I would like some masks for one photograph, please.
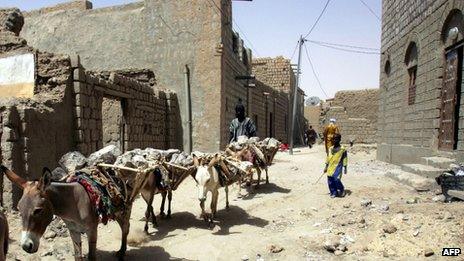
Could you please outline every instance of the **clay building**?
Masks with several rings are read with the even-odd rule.
[[[170,89],[176,93],[179,101],[182,127],[177,138],[182,141],[183,148],[188,151],[192,148],[196,150],[213,151],[223,148],[228,141],[228,126],[234,115],[234,107],[240,98],[247,107],[252,110],[250,90],[253,84],[250,80],[252,71],[252,52],[244,45],[240,35],[232,30],[232,0],[185,0],[175,1],[147,0],[124,5],[97,9],[93,9],[90,2],[80,0],[25,13],[25,25],[21,35],[33,46],[46,51],[80,56],[83,67],[93,71],[109,71],[133,69],[149,69],[155,73],[158,86]],[[284,124],[275,127],[273,132],[259,132],[263,134],[283,133],[285,121]]]
[[[180,123],[178,100],[174,92],[151,85],[155,74],[145,71],[117,72],[92,72],[82,66],[77,55],[72,56],[43,52],[28,45],[24,39],[18,36],[24,19],[18,9],[0,10],[0,113],[2,134],[0,144],[3,163],[21,176],[30,180],[38,179],[44,166],[52,169],[56,167],[61,156],[70,151],[79,151],[86,156],[108,144],[113,144],[119,147],[121,151],[144,147],[170,148],[179,146],[176,138]],[[21,193],[12,186],[9,181],[2,185],[3,190],[2,205],[8,207],[17,202]]]
[[[276,113],[281,115],[276,115],[277,119],[264,119],[268,122],[275,122],[275,128],[281,130],[281,133],[277,137],[285,141],[284,136],[289,137],[292,121],[293,95],[296,84],[296,75],[291,65],[291,61],[281,56],[273,58],[272,57],[258,58],[254,59],[252,65],[252,71],[256,78],[261,84],[269,86],[274,90],[274,93],[280,93],[280,96],[286,97],[288,103],[284,104],[283,98],[278,102],[278,106]],[[294,140],[296,144],[303,144],[304,138],[303,134],[307,124],[304,114],[304,105],[305,95],[304,91],[298,88],[297,101],[297,109],[296,122],[294,136]]]
[[[385,161],[400,164],[406,164],[405,168],[414,169],[422,173],[441,173],[439,167],[448,167],[444,163],[448,163],[455,159],[462,161],[464,157],[464,114],[462,81],[464,30],[464,1],[442,0],[415,0],[411,1],[383,0],[381,64],[378,131],[379,135],[378,158]]]

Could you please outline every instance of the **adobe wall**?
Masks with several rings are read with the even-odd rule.
[[[29,180],[39,179],[44,165],[52,169],[56,167],[61,156],[70,151],[78,150],[87,155],[103,146],[102,109],[103,97],[124,100],[123,109],[124,123],[124,149],[131,149],[139,147],[179,148],[176,137],[180,122],[178,101],[176,95],[170,91],[154,87],[149,84],[113,73],[104,72],[98,73],[86,71],[81,65],[77,56],[58,55],[39,51],[27,45],[25,40],[17,36],[16,27],[20,29],[21,13],[14,10],[0,10],[0,58],[19,57],[26,54],[33,59],[34,74],[32,79],[33,93],[31,97],[22,97],[13,92],[11,96],[0,98],[0,116],[3,120],[0,126],[2,133],[0,144],[4,164],[19,175]],[[3,176],[2,199],[5,207],[14,207],[22,193]],[[13,67],[1,73],[17,73]],[[3,83],[2,88],[10,88],[17,85],[7,85]]]
[[[323,102],[320,106],[320,128],[322,133],[324,126],[328,125],[330,118],[335,118],[340,129],[342,136],[342,142],[347,143],[351,141],[358,143],[377,143],[377,137],[378,105],[378,89],[366,89],[368,90],[342,91],[337,92],[334,98],[327,102]]]
[[[222,17],[210,1],[176,1],[150,0],[126,5],[99,9],[75,8],[49,12],[34,11],[26,14],[24,29],[21,34],[32,45],[44,50],[58,53],[79,54],[83,66],[89,70],[107,71],[120,70],[131,68],[148,68],[156,73],[159,86],[171,89],[178,94],[182,123],[186,126],[186,105],[184,89],[185,82],[184,69],[186,64],[190,67],[193,126],[193,149],[212,151],[219,149],[221,133],[220,109],[221,105],[222,32]],[[230,1],[222,0],[215,0],[217,5],[231,5]],[[185,146],[188,137],[179,136],[178,140],[183,140]]]
[[[88,72],[79,65],[74,68],[73,79],[73,88],[75,96],[74,113],[76,124],[76,140],[78,150],[86,156],[103,147],[103,97],[118,102],[123,114],[122,119],[123,126],[119,126],[122,135],[121,150],[150,147],[167,149],[170,145],[175,145],[171,148],[178,148],[182,145],[175,138],[177,129],[173,127],[178,125],[179,113],[176,94],[159,90],[155,91],[152,87],[136,80],[113,73],[102,73]],[[117,110],[111,112],[111,117],[118,117]],[[118,127],[113,125],[113,132],[117,131]]]
[[[321,107],[320,105],[315,105],[317,106],[305,106],[304,109],[304,116],[305,118],[308,122],[308,127],[311,126],[312,126],[315,131],[319,134],[320,133],[322,133],[322,129],[320,125]]]
[[[438,152],[438,133],[440,124],[441,94],[443,78],[444,53],[446,46],[442,39],[442,34],[446,18],[453,9],[464,11],[464,2],[449,0],[415,0],[411,1],[391,0],[383,0],[383,7],[381,72],[380,77],[380,103],[378,129],[379,135],[378,158],[387,162],[400,163],[411,163],[418,162],[421,156],[432,155]],[[408,105],[408,74],[405,60],[407,48],[411,42],[415,42],[418,50],[416,89],[416,100],[414,105]],[[461,97],[459,130],[458,153],[464,151],[464,119],[463,99]],[[464,28],[460,24],[459,29],[458,41],[463,39]],[[388,60],[390,64],[390,71],[386,70]]]
[[[284,140],[288,141],[292,122],[293,94],[296,84],[296,78],[292,68],[290,60],[281,56],[273,58],[267,57],[254,59],[252,63],[252,71],[258,80],[277,91],[282,93],[278,95],[286,94],[286,105],[288,106],[280,116],[279,114],[279,124],[287,125],[286,132],[287,136]],[[295,144],[303,144],[303,134],[307,123],[304,117],[304,93],[300,88],[297,95],[297,119],[295,127],[294,138]]]

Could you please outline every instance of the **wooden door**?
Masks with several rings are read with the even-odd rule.
[[[458,95],[457,91],[460,86],[460,60],[459,56],[461,52],[457,49],[454,49],[446,53],[446,61],[443,82],[441,97],[442,101],[440,116],[439,143],[439,150],[452,150],[456,149],[457,139],[457,119],[456,114],[458,113],[457,109]]]

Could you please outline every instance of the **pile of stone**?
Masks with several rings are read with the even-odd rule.
[[[63,155],[59,162],[59,167],[52,171],[53,179],[55,180],[59,180],[69,173],[77,171],[87,167],[93,167],[102,163],[134,168],[147,168],[152,167],[162,161],[167,162],[185,167],[193,166],[193,157],[176,149],[162,150],[150,148],[143,149],[136,149],[123,153],[121,153],[120,149],[113,145],[109,145],[93,153],[87,157],[77,151],[70,152]]]

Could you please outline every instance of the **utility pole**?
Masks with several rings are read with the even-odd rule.
[[[299,42],[299,51],[297,69],[297,76],[295,88],[293,94],[293,99],[292,118],[292,122],[290,136],[290,145],[289,154],[293,156],[294,138],[294,134],[296,123],[296,118],[297,110],[298,98],[297,100],[300,81],[301,60],[302,52],[302,47],[304,43],[305,40],[301,34]]]

